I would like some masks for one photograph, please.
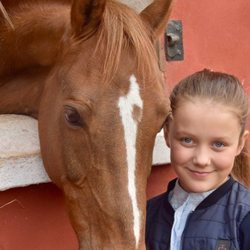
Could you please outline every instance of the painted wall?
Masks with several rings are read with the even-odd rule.
[[[182,20],[183,24],[184,54],[184,61],[176,62],[167,62],[166,68],[167,82],[167,86],[172,86],[185,76],[199,70],[206,68],[221,71],[228,72],[237,76],[242,81],[249,93],[250,83],[250,69],[249,65],[250,47],[250,1],[246,0],[188,0],[175,0],[175,5],[170,19]]]

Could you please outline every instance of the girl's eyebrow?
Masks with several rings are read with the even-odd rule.
[[[175,135],[180,136],[197,137],[195,135],[187,131],[183,130],[175,130]]]
[[[230,143],[231,141],[231,137],[215,137],[211,140],[213,141],[217,141],[221,142]]]
[[[198,136],[194,134],[193,133],[188,131],[184,129],[175,129],[174,134],[178,137],[184,137],[182,136],[195,138]],[[226,140],[226,142],[230,141],[231,138],[232,137],[224,135],[226,136],[215,136],[210,138],[210,141],[221,141],[225,142]]]

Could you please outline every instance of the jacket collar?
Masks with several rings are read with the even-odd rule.
[[[230,175],[229,179],[213,192],[209,195],[197,206],[196,210],[205,208],[210,206],[215,203],[222,197],[231,190],[232,185],[236,182],[235,181]],[[169,198],[169,193],[174,189],[177,179],[178,178],[176,178],[171,181],[170,181],[168,185],[166,198],[165,203],[166,208],[169,211],[173,210],[174,213],[174,211],[168,200]],[[170,205],[171,209],[169,207]]]

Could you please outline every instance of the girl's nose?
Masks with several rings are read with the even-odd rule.
[[[203,146],[199,146],[201,147],[197,147],[194,153],[193,158],[193,162],[194,164],[202,167],[202,166],[206,166],[210,164],[211,160],[210,158],[209,149]]]

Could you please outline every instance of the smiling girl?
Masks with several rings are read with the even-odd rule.
[[[249,133],[246,129],[248,110],[248,98],[239,80],[234,76],[218,72],[212,72],[208,70],[203,70],[184,79],[174,88],[170,96],[171,111],[164,129],[166,142],[170,149],[171,163],[178,177],[169,183],[167,192],[148,201],[147,210],[146,243],[148,250],[163,250],[167,249],[176,250],[199,250],[226,249],[250,250],[250,190],[242,184],[249,185],[250,175],[250,167],[246,144]]]

